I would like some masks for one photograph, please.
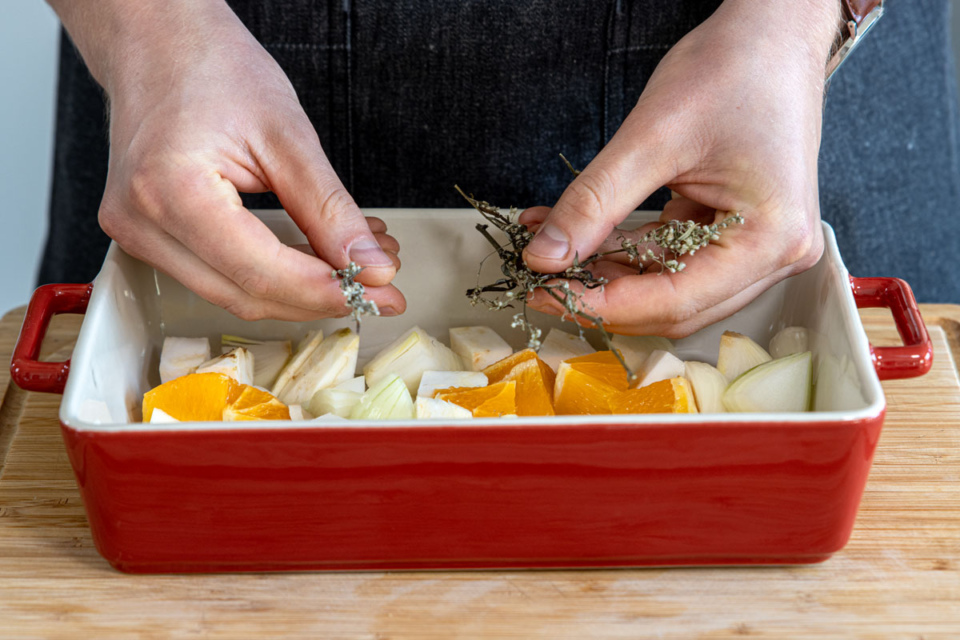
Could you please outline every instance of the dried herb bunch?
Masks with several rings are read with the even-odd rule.
[[[346,299],[345,305],[351,309],[350,316],[355,320],[357,333],[360,333],[361,316],[366,315],[379,316],[380,312],[375,301],[364,299],[365,287],[355,279],[364,269],[352,261],[343,269],[339,270],[334,269],[331,274],[331,278],[338,279],[341,292]]]
[[[478,271],[478,286],[465,292],[472,304],[480,304],[494,311],[522,305],[522,310],[514,315],[512,326],[526,331],[528,347],[536,350],[540,348],[542,331],[528,319],[526,300],[539,288],[559,303],[565,309],[562,319],[575,321],[582,339],[584,323],[598,330],[604,343],[617,357],[631,380],[635,376],[617,350],[613,348],[611,336],[604,327],[604,321],[584,300],[583,291],[603,287],[609,281],[593,274],[589,267],[610,254],[624,253],[642,270],[641,260],[647,260],[660,266],[661,272],[677,273],[686,267],[680,258],[691,255],[719,238],[723,230],[734,224],[743,224],[744,218],[738,213],[731,213],[718,224],[704,225],[691,221],[670,221],[647,233],[636,241],[620,236],[621,248],[594,254],[583,260],[575,256],[573,265],[560,273],[538,273],[526,267],[521,253],[535,235],[517,221],[518,209],[512,206],[506,215],[496,206],[469,196],[457,186],[457,190],[480,214],[489,224],[477,224],[476,228],[493,248],[501,263],[502,278],[483,286],[479,282],[481,276]],[[490,232],[491,224],[506,236],[506,242],[498,241]],[[579,173],[564,159],[568,167],[575,175]],[[652,249],[650,245],[658,247],[659,251]]]

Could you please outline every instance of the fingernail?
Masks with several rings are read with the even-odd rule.
[[[565,233],[558,227],[552,224],[548,223],[542,226],[527,248],[530,253],[538,257],[549,259],[562,259],[569,253],[570,247],[570,243]]]
[[[350,260],[361,266],[368,267],[394,266],[392,261],[374,240],[367,239],[363,239],[355,242],[349,249],[349,256]]]
[[[394,316],[399,315],[397,311],[394,307],[390,306],[380,307],[379,309],[380,315],[385,316]]]

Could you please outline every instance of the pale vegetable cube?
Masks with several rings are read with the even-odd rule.
[[[512,347],[491,328],[484,326],[463,327],[451,328],[449,333],[451,349],[459,355],[465,367],[471,371],[481,371],[490,365],[512,354]]]
[[[366,389],[365,376],[356,376],[340,383],[331,388],[333,389],[343,391],[352,391],[361,394],[365,392]]]
[[[472,412],[453,403],[429,397],[418,397],[415,404],[416,414],[416,418],[421,419],[436,419],[440,418],[453,419],[465,419],[472,418]]]
[[[150,423],[155,424],[177,423],[181,421],[168,414],[159,408],[154,408],[151,416]]]
[[[423,375],[416,394],[416,398],[433,398],[437,390],[455,387],[482,387],[488,385],[488,380],[485,374],[475,371],[426,371]]]
[[[644,366],[638,371],[639,381],[636,388],[643,387],[664,380],[684,376],[685,370],[684,362],[668,351],[660,350],[654,350],[645,361]]]
[[[304,410],[301,404],[290,404],[288,408],[291,420],[296,421],[304,421],[313,419],[313,415],[309,412]]]
[[[395,374],[400,376],[406,385],[409,394],[414,394],[419,386],[423,373],[428,370],[441,371],[462,371],[463,367],[460,357],[454,352],[420,328],[415,326],[380,351],[363,369],[367,384],[372,388],[382,380]]]
[[[661,350],[676,354],[675,347],[669,339],[657,336],[636,336],[614,335],[611,341],[613,348],[619,350],[627,365],[633,372],[639,372],[647,359],[654,350]]]
[[[283,404],[308,404],[319,390],[329,388],[354,377],[359,353],[359,336],[348,328],[343,328],[323,340],[303,362],[300,367],[291,373],[286,384],[274,394]]]
[[[176,378],[195,372],[199,366],[210,359],[211,355],[210,341],[206,338],[165,337],[162,349],[159,367],[161,382],[165,383]]]
[[[220,373],[228,376],[242,384],[253,385],[254,357],[244,348],[236,348],[226,354],[217,357],[204,363],[197,368],[197,373]]]
[[[286,387],[294,373],[298,372],[305,362],[319,347],[323,340],[323,335],[322,331],[317,330],[315,331],[310,331],[301,342],[297,351],[280,372],[277,378],[274,382],[271,391],[272,395],[277,396],[279,391]]]
[[[224,355],[236,347],[242,347],[248,350],[254,359],[254,370],[253,377],[255,386],[268,389],[273,385],[286,364],[290,359],[292,350],[291,341],[261,341],[230,335],[221,335],[221,351]]]
[[[555,328],[550,330],[542,343],[537,355],[557,373],[561,362],[571,358],[594,353],[595,349],[585,340],[581,339],[578,335],[571,334]]]

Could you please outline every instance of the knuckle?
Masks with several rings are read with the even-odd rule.
[[[247,293],[255,298],[263,299],[272,298],[276,290],[274,282],[272,278],[252,267],[244,266],[239,269],[235,274],[233,280]]]
[[[329,222],[335,222],[352,216],[353,210],[356,206],[352,197],[342,185],[338,184],[334,185],[327,185],[321,188],[322,196],[320,203],[319,211],[321,218]]]
[[[217,304],[233,315],[244,321],[255,321],[264,319],[268,316],[261,305],[246,300],[236,299],[231,299]]]
[[[613,201],[615,193],[615,184],[608,172],[602,169],[597,169],[592,171],[583,173],[570,185],[571,195],[573,195],[576,206],[573,210],[576,214],[594,221],[602,218],[605,209],[608,203]]]
[[[127,188],[130,202],[134,208],[150,219],[156,219],[163,206],[163,191],[156,172],[142,165],[132,171],[129,177]]]
[[[790,266],[794,272],[804,271],[815,265],[819,261],[825,244],[818,225],[811,226],[805,226],[789,237],[786,241],[785,247],[782,253],[784,266]]]

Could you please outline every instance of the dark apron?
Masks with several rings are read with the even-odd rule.
[[[577,166],[584,166],[613,134],[636,101],[658,61],[677,40],[711,14],[720,0],[655,0],[490,2],[451,0],[381,2],[365,1],[250,0],[230,2],[242,20],[289,75],[335,169],[361,207],[462,207],[454,183],[501,205],[551,204],[570,180],[556,154],[563,153]],[[820,166],[821,214],[836,228],[844,260],[854,275],[896,275],[909,281],[922,301],[960,302],[960,277],[955,276],[960,250],[960,126],[949,40],[948,0],[917,0],[890,3],[885,17],[839,73],[830,90],[824,124]],[[49,233],[39,281],[89,281],[98,270],[109,240],[97,226],[97,212],[106,176],[108,148],[103,98],[66,37],[61,48],[54,176]],[[272,194],[244,196],[249,207],[279,207]],[[661,190],[643,206],[658,209],[668,196]]]

